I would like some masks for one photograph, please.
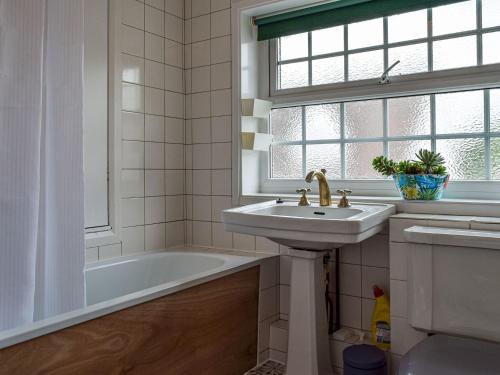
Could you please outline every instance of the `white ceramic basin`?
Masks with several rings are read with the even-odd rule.
[[[396,212],[395,206],[387,204],[354,204],[349,208],[339,208],[335,205],[321,208],[316,202],[307,207],[301,207],[295,202],[276,203],[274,200],[262,203],[244,206],[222,211],[222,218],[227,231],[266,237],[278,243],[294,248],[308,250],[326,250],[340,247],[347,244],[360,242],[381,231],[386,220]]]

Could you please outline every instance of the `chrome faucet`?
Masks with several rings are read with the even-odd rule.
[[[306,176],[305,181],[310,184],[314,178],[318,179],[319,186],[320,206],[331,206],[331,194],[329,186],[327,181],[326,174],[326,170],[321,168],[321,171],[315,170],[309,172]]]

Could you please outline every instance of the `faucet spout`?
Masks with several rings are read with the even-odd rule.
[[[331,194],[329,186],[327,181],[326,174],[326,170],[322,169],[321,171],[315,170],[309,172],[306,176],[305,180],[307,183],[311,183],[315,177],[318,180],[319,186],[320,206],[331,206]]]

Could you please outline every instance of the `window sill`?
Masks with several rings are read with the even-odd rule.
[[[101,246],[116,244],[121,242],[117,235],[111,230],[105,230],[105,231],[90,233],[85,233],[85,249]]]
[[[437,201],[410,201],[398,197],[356,196],[351,196],[350,200],[354,202],[394,204],[397,208],[398,213],[425,214],[490,217],[500,217],[500,200],[485,200],[463,199],[444,199]],[[280,198],[298,202],[299,194],[279,194],[257,193],[250,195],[244,195],[239,198],[239,205],[245,205]],[[314,202],[319,200],[319,195],[309,195],[310,200]],[[334,203],[337,199],[337,195],[332,197]]]

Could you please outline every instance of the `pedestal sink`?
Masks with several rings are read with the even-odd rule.
[[[339,208],[335,206],[322,207],[315,204],[305,207],[299,207],[296,202],[272,201],[225,210],[222,214],[225,230],[264,237],[291,248],[289,255],[292,259],[288,351],[286,370],[286,375],[329,375],[333,374],[330,358],[325,309],[322,302],[324,298],[322,270],[322,259],[326,250],[336,249],[348,244],[360,242],[381,231],[386,220],[396,212],[395,206],[386,204],[354,204],[348,208]]]

